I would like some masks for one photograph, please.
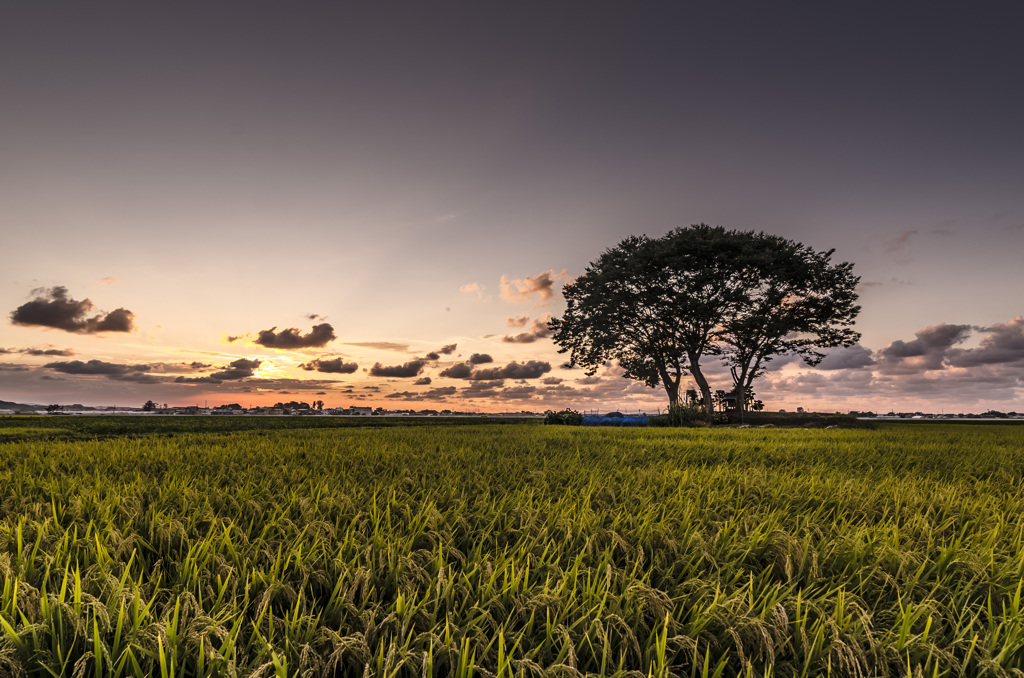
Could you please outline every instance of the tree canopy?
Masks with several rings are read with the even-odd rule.
[[[711,388],[702,366],[702,359],[720,355],[733,374],[734,391],[744,392],[775,355],[796,354],[812,365],[822,360],[821,348],[852,345],[860,336],[850,328],[859,310],[851,263],[831,264],[832,250],[821,252],[778,236],[700,224],[674,230],[659,239],[633,235],[605,252],[563,290],[568,305],[564,315],[550,322],[559,351],[570,353],[570,363],[584,367],[590,375],[609,360],[617,360],[627,376],[665,389],[671,405],[678,404],[681,378],[691,375],[709,412],[712,406]]]

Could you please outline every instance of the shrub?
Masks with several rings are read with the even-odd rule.
[[[583,416],[578,412],[567,408],[559,412],[550,411],[546,412],[544,424],[579,426],[583,424]]]
[[[727,417],[722,413],[714,413],[708,414],[701,406],[694,404],[679,404],[670,407],[666,413],[662,415],[653,416],[649,418],[649,425],[653,426],[674,427],[706,427],[711,425],[728,423]]]

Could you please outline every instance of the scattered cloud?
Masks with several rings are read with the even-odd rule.
[[[548,323],[551,319],[551,314],[547,314],[545,317],[533,320],[528,330],[514,335],[507,335],[502,338],[503,343],[523,344],[533,343],[539,339],[551,337],[554,332],[548,327]],[[514,321],[510,317],[509,321]],[[519,318],[514,320],[518,322]]]
[[[476,282],[472,282],[459,287],[459,291],[462,293],[475,295],[478,299],[488,301],[492,298],[485,294],[485,287]]]
[[[392,342],[381,341],[379,342],[348,342],[345,345],[382,350],[400,352],[408,352],[410,348],[409,344]]]
[[[50,288],[38,288],[32,291],[34,298],[11,312],[11,322],[16,325],[48,327],[81,334],[90,334],[106,332],[131,332],[134,328],[133,322],[134,314],[126,309],[120,308],[105,314],[101,312],[89,317],[95,306],[90,299],[78,301],[69,296],[67,288],[62,286],[57,286]]]
[[[468,359],[468,363],[472,365],[476,365],[483,364],[492,363],[493,359],[491,355],[487,354],[477,353],[473,353]]]
[[[526,302],[531,300],[536,294],[541,302],[546,302],[554,296],[554,286],[557,281],[568,279],[568,272],[564,269],[561,273],[556,273],[552,270],[545,271],[534,277],[527,276],[522,279],[510,279],[505,275],[501,276],[500,287],[500,295],[502,299],[511,302]]]
[[[473,371],[472,365],[465,363],[459,363],[441,371],[438,376],[455,379],[468,379]]]
[[[77,375],[102,375],[106,376],[127,374],[133,372],[146,372],[150,370],[150,366],[145,364],[134,365],[111,363],[95,359],[84,362],[79,360],[47,363],[44,367],[66,374]]]
[[[950,349],[947,354],[948,363],[955,367],[971,368],[986,365],[1016,364],[1024,366],[1024,316],[1016,316],[1007,323],[994,325],[990,327],[975,328],[988,334],[982,338],[978,347],[971,349]]]
[[[70,349],[42,348],[34,348],[12,349],[0,348],[0,354],[8,354],[17,353],[37,357],[41,356],[64,357],[69,357],[75,355],[74,351]]]
[[[529,314],[524,314],[515,318],[509,317],[506,321],[507,326],[511,328],[520,328],[525,326],[530,320]]]
[[[266,348],[288,350],[307,348],[321,348],[331,341],[337,338],[333,328],[329,323],[315,324],[310,332],[303,335],[298,328],[289,328],[276,333],[276,326],[268,330],[263,330],[258,333],[255,343]]]
[[[824,349],[825,356],[816,368],[820,370],[829,371],[843,369],[856,369],[874,365],[875,361],[870,350],[858,344],[848,347]]]
[[[378,362],[374,364],[370,371],[371,376],[404,378],[415,377],[419,375],[426,363],[427,362],[421,359],[417,359],[408,362],[402,365],[390,366],[385,366]]]
[[[468,364],[462,363],[451,367],[441,372],[439,376],[457,379],[463,379],[475,381],[510,379],[531,379],[538,378],[551,370],[550,363],[532,360],[524,363],[513,361],[502,367],[475,369]]]
[[[210,375],[210,379],[220,380],[224,381],[245,379],[253,376],[256,370],[264,361],[257,359],[250,360],[242,358],[231,362],[220,371]]]
[[[442,348],[430,352],[426,355],[426,359],[435,361],[439,359],[441,355],[450,355],[456,350],[457,344],[444,345]]]
[[[160,379],[148,373],[151,369],[150,365],[142,364],[131,365],[127,364],[111,363],[94,359],[84,362],[80,360],[48,363],[43,367],[65,374],[80,376],[103,376],[112,380],[142,383],[160,383]]]
[[[432,378],[428,376],[417,379],[414,383],[414,385],[428,385],[432,383]]]
[[[104,276],[106,277],[98,278],[97,282],[110,286],[114,285],[123,281],[123,278],[119,276]]]
[[[307,363],[300,364],[299,367],[306,371],[316,371],[324,373],[345,374],[350,374],[358,371],[358,366],[355,362],[346,363],[342,357],[331,359],[316,359]]]
[[[966,340],[973,328],[969,325],[941,324],[927,327],[915,333],[916,339],[908,342],[897,340],[879,351],[877,355],[878,365],[882,372],[899,373],[916,373],[924,371],[941,369],[947,352],[953,346]]]

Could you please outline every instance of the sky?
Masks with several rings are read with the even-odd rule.
[[[963,412],[1024,411],[1024,168],[1022,4],[1016,2],[698,3],[563,2],[151,3],[101,2],[5,3],[0,16],[0,401],[94,405],[270,403],[321,400],[332,406],[504,411],[560,409],[650,411],[665,404],[664,392],[623,378],[614,363],[590,377],[566,365],[543,325],[566,308],[560,289],[607,249],[631,234],[660,235],[695,222],[779,234],[851,262],[860,281],[859,345],[832,352],[818,368],[780,359],[753,388],[767,409]],[[728,388],[727,373],[709,364],[713,388]]]

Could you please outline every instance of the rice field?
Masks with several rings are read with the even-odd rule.
[[[238,430],[47,438],[54,418],[0,420],[0,645],[0,675],[57,676],[823,676],[1010,676],[1024,670],[1024,486],[1024,425],[890,424],[874,430],[704,429],[605,429],[504,425]]]

